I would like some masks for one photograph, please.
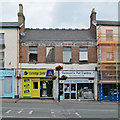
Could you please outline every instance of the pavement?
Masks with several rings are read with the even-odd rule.
[[[77,104],[77,103],[81,104],[79,103],[84,104],[117,104],[117,102],[104,101],[100,102],[102,101],[87,100],[62,100],[59,102],[55,100],[49,99],[30,99],[32,98],[28,99],[17,99],[5,98],[1,98],[3,103],[60,103],[73,104]]]

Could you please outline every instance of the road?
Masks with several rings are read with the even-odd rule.
[[[118,106],[115,102],[115,104],[105,104],[89,103],[81,103],[83,102],[77,103],[79,102],[72,104],[74,103],[67,102],[69,103],[57,103],[59,102],[51,103],[37,103],[33,102],[29,103],[10,103],[4,102],[2,105],[2,116],[6,118],[6,117],[19,118],[118,118]]]

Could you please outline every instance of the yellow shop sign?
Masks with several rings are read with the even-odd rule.
[[[23,70],[23,77],[46,77],[47,70]]]

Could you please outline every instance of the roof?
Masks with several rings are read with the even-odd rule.
[[[24,42],[40,41],[73,41],[71,40],[76,41],[74,40],[79,41],[79,40],[83,41],[96,41],[96,38],[95,40],[90,30],[88,29],[84,30],[86,29],[79,30],[81,29],[57,29],[59,28],[55,29],[47,29],[43,28],[45,29],[26,29],[24,33],[24,35],[22,35],[21,40]]]
[[[100,20],[102,21],[97,20],[97,25],[103,25],[107,26],[105,25],[112,26],[120,26],[120,21],[104,21]]]
[[[0,22],[0,28],[19,28],[20,24],[21,23],[15,22]]]

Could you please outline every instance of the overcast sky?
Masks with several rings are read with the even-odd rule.
[[[117,0],[114,2],[112,0],[108,0],[111,2],[102,2],[104,0],[102,0],[99,2],[92,2],[94,1],[88,2],[82,2],[80,1],[74,2],[66,0],[66,2],[57,2],[57,0],[48,0],[50,2],[43,2],[39,0],[34,0],[34,2],[29,0],[29,2],[24,0],[16,1],[7,0],[6,2],[2,1],[0,5],[0,11],[2,14],[2,18],[1,16],[0,21],[7,22],[16,22],[17,20],[17,14],[19,10],[19,3],[23,4],[23,9],[25,17],[26,28],[89,28],[90,18],[90,16],[92,8],[95,8],[95,10],[97,13],[97,20],[102,20],[117,21],[118,19],[118,4]],[[73,0],[75,1],[77,0]]]

